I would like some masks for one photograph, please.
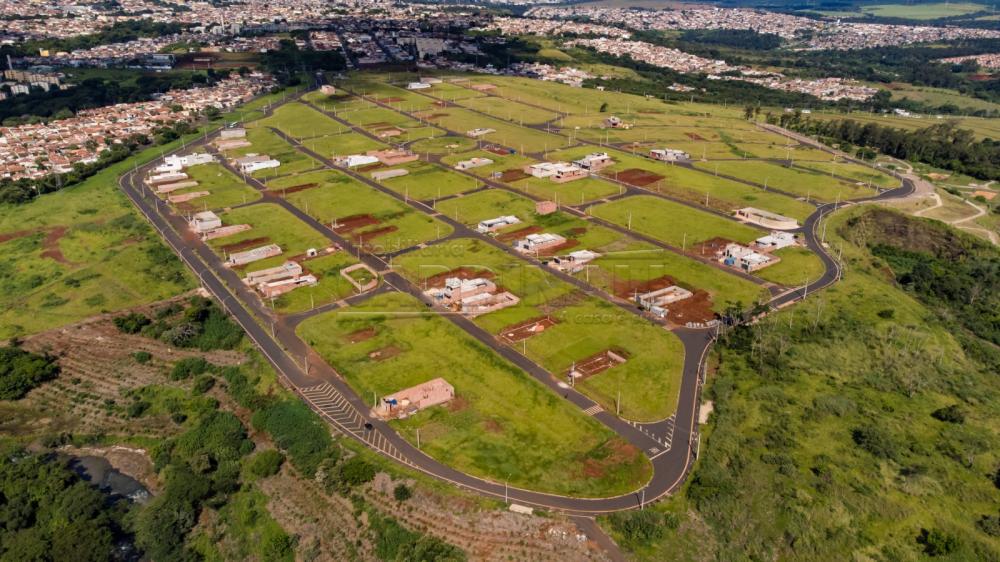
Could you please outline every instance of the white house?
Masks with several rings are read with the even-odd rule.
[[[493,160],[487,158],[473,157],[472,159],[460,161],[455,164],[454,168],[460,170],[465,170],[485,166],[493,163]]]
[[[665,148],[667,149],[654,149],[649,152],[649,157],[655,160],[671,162],[690,159],[689,154],[680,150]]]
[[[787,232],[774,231],[768,235],[762,237],[755,240],[755,245],[760,249],[773,251],[787,247],[796,245],[797,242],[794,234]]]
[[[484,233],[493,232],[504,227],[520,223],[521,221],[516,216],[508,215],[485,220],[478,223],[477,228],[477,232]]]
[[[222,226],[222,221],[213,211],[205,211],[194,214],[189,224],[193,231],[200,234],[211,231]]]

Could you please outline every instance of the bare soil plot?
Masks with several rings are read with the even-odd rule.
[[[698,134],[696,133],[689,132],[685,132],[685,135],[690,139],[696,141],[704,141],[707,139],[705,139]]]
[[[501,175],[500,180],[505,183],[508,183],[532,177],[526,173],[522,169],[516,168],[513,169],[504,170]]]
[[[353,234],[352,238],[355,243],[362,246],[366,246],[370,241],[375,239],[382,235],[394,232],[398,230],[398,227],[393,225],[389,225],[383,227],[374,229],[359,233]]]
[[[627,184],[643,187],[658,182],[665,177],[646,170],[635,168],[620,171],[616,176],[618,180]],[[612,177],[609,172],[608,177]]]
[[[488,145],[482,148],[489,152],[502,156],[510,155],[511,151],[505,148],[495,145]]]
[[[384,103],[388,104],[395,103],[399,103],[405,101],[401,98],[397,97],[386,97],[384,98],[376,98],[375,101],[379,103]]]
[[[624,350],[618,349],[607,349],[576,362],[567,372],[568,373],[575,371],[582,375],[578,380],[583,380],[621,364],[628,359],[628,354]]]
[[[70,264],[63,254],[59,246],[59,240],[64,236],[68,229],[66,226],[59,226],[49,230],[43,242],[43,250],[40,256],[51,259],[61,264]]]
[[[530,338],[550,327],[555,325],[558,322],[550,316],[541,316],[522,322],[505,327],[500,333],[499,336],[502,340],[509,344],[517,343]]]
[[[348,334],[345,336],[345,340],[352,344],[362,342],[368,340],[376,335],[376,331],[374,327],[368,327]]]
[[[703,256],[711,257],[724,250],[727,245],[732,243],[736,243],[735,241],[719,237],[714,237],[692,246],[691,253]]]
[[[715,318],[715,314],[712,309],[713,304],[710,294],[702,289],[689,289],[694,294],[690,298],[675,302],[668,305],[669,313],[667,319],[670,322],[683,325],[689,322],[701,323],[709,321]],[[635,295],[653,291],[678,284],[671,276],[663,276],[646,281],[638,281],[622,279],[616,280],[614,286],[614,293],[621,298],[629,300],[634,299]]]
[[[528,226],[516,230],[499,234],[496,238],[502,242],[508,242],[523,238],[528,235],[538,233],[543,231],[543,228],[538,226]]]
[[[353,215],[337,220],[337,226],[332,230],[339,234],[347,234],[353,231],[366,226],[378,224],[381,222],[370,214],[362,214],[358,215]]]
[[[487,270],[477,270],[465,267],[461,267],[446,272],[437,274],[424,278],[424,284],[428,287],[432,287],[436,288],[445,286],[445,281],[449,278],[458,278],[463,280],[480,278],[491,279],[496,275],[492,272]]]
[[[220,246],[220,249],[227,253],[232,253],[250,249],[270,243],[271,241],[270,237],[259,237],[250,239],[235,243]]]
[[[281,190],[283,196],[289,193],[295,193],[319,187],[320,184],[315,182],[309,183],[301,184],[285,188]]]
[[[390,345],[373,351],[368,354],[369,359],[375,361],[382,361],[390,359],[398,355],[403,352],[403,349],[394,345]]]
[[[566,241],[559,245],[547,248],[538,252],[538,256],[554,256],[579,245],[579,240],[571,239],[567,239]]]

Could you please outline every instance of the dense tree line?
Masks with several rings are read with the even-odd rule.
[[[44,382],[55,378],[60,372],[56,357],[48,354],[39,354],[27,351],[20,347],[19,342],[13,341],[8,345],[0,348],[0,400],[16,400],[22,398],[32,389]]]
[[[918,161],[978,178],[990,180],[1000,179],[1000,142],[990,139],[977,140],[973,131],[959,128],[954,122],[947,121],[917,130],[907,130],[870,123],[860,123],[852,119],[830,120],[802,119],[798,113],[779,116],[769,115],[768,122],[781,125],[806,134],[871,148],[900,159]]]
[[[113,322],[121,332],[131,334],[141,334],[147,337],[160,340],[170,345],[183,348],[193,348],[205,351],[221,349],[235,349],[243,341],[243,330],[236,324],[209,298],[195,296],[189,300],[186,307],[176,304],[166,306],[156,311],[152,318],[144,314],[135,312],[116,317]],[[203,371],[191,373],[198,374]]]
[[[108,503],[103,494],[82,480],[62,462],[50,455],[32,454],[10,446],[2,446],[0,450],[0,559],[26,561],[71,560],[83,562],[113,560],[116,543],[125,536],[123,520],[127,510],[126,502]]]
[[[346,62],[342,54],[337,51],[317,51],[309,49],[305,50],[299,49],[295,42],[290,40],[280,40],[278,49],[268,51],[261,56],[261,64],[263,68],[275,76],[279,83],[286,86],[293,86],[301,83],[298,74],[302,72],[325,71],[338,71],[346,68]]]

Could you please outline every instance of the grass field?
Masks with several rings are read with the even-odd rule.
[[[364,153],[368,151],[386,148],[386,145],[357,132],[349,131],[345,129],[344,133],[314,138],[303,141],[303,145],[321,155],[328,157],[332,157]]]
[[[451,227],[410,208],[397,200],[336,171],[325,170],[272,181],[270,187],[277,189],[310,183],[317,183],[319,187],[287,194],[287,200],[324,224],[330,225],[336,220],[358,215],[371,215],[378,223],[359,228],[346,234],[352,237],[363,236],[369,250],[378,253],[400,249],[448,235],[452,232]]]
[[[620,442],[610,431],[499,357],[440,316],[423,314],[424,306],[407,295],[380,295],[344,313],[331,312],[308,320],[299,327],[299,334],[335,367],[366,401],[441,376],[455,387],[456,398],[448,405],[432,408],[391,424],[413,443],[419,430],[422,451],[457,469],[497,481],[509,481],[512,486],[556,493],[590,496],[616,495],[635,489],[650,476],[650,465],[641,452]],[[376,336],[361,343],[345,344],[347,334],[374,327]],[[400,354],[382,361],[371,360],[369,353],[391,347],[398,349]]]
[[[210,163],[187,168],[185,171],[191,179],[199,182],[198,186],[175,191],[168,195],[176,195],[200,191],[209,191],[210,195],[194,199],[180,206],[183,209],[219,209],[258,200],[261,196],[260,192],[246,184],[242,179],[234,175],[220,164],[216,163]],[[167,195],[160,196],[165,199]]]
[[[474,149],[477,145],[476,141],[467,137],[439,137],[420,140],[410,145],[410,149],[415,152],[422,154],[426,153],[435,154],[449,154],[462,152]]]
[[[297,102],[293,102],[278,107],[271,116],[257,122],[257,126],[266,127],[275,127],[290,136],[299,139],[337,134],[344,130],[344,126],[312,108],[307,105]]]
[[[233,235],[208,241],[209,245],[222,257],[226,252],[224,246],[267,237],[267,241],[261,241],[244,250],[272,243],[280,246],[283,251],[282,255],[251,263],[242,269],[245,273],[279,265],[295,255],[304,254],[308,248],[320,249],[329,246],[330,242],[321,234],[296,218],[286,210],[272,203],[263,203],[234,209],[220,215],[225,225],[250,224],[252,229]]]
[[[949,117],[941,119],[930,117],[909,117],[874,115],[863,112],[856,112],[845,114],[814,111],[812,115],[813,119],[835,120],[850,119],[863,124],[868,122],[909,130],[914,130],[926,128],[940,123],[946,119],[955,122],[959,128],[971,130],[979,139],[988,138],[1000,138],[1000,119],[994,119],[975,117]]]
[[[890,89],[893,100],[910,100],[932,106],[954,105],[967,111],[974,111],[978,110],[995,111],[1000,109],[1000,104],[977,98],[972,96],[964,95],[959,92],[942,88],[920,87],[907,84],[891,84]]]
[[[953,3],[949,2],[942,3],[898,4],[883,4],[867,5],[860,7],[863,13],[878,17],[902,18],[909,19],[928,20],[965,15],[989,9],[986,5],[964,2]]]
[[[514,123],[476,113],[467,109],[450,107],[446,108],[438,108],[422,113],[423,118],[430,122],[463,135],[467,131],[477,128],[493,128],[495,132],[480,137],[484,142],[495,143],[511,148],[519,152],[541,152],[555,149],[567,145],[568,139],[561,136],[520,126]]]
[[[34,333],[74,322],[101,312],[115,311],[167,298],[194,287],[193,278],[118,189],[118,175],[132,168],[134,163],[144,163],[160,156],[161,151],[180,147],[181,140],[162,147],[151,148],[126,161],[113,165],[78,185],[38,197],[29,203],[16,206],[0,205],[0,241],[0,285],[0,339]]]
[[[696,244],[709,239],[719,237],[742,243],[748,243],[766,234],[764,230],[677,203],[657,197],[640,195],[626,198],[590,207],[588,213],[596,217],[624,226],[631,224],[632,229],[679,248],[683,246],[689,248]]]
[[[260,179],[265,179],[280,174],[291,174],[319,167],[320,163],[305,155],[272,131],[264,127],[256,127],[247,129],[247,140],[253,145],[225,153],[227,158],[233,158],[251,153],[266,154],[282,163],[280,167],[256,171],[251,176]]]
[[[622,187],[598,178],[588,177],[566,183],[556,183],[547,178],[540,178],[531,177],[508,183],[513,187],[533,196],[569,205],[580,204],[620,193]]]
[[[521,154],[510,154],[502,156],[483,150],[475,150],[456,154],[452,154],[442,157],[441,162],[450,166],[454,166],[457,162],[474,158],[485,158],[493,161],[493,163],[488,165],[470,169],[466,171],[479,177],[490,178],[495,173],[515,169],[522,169],[525,165],[534,163],[537,161]]]
[[[755,272],[756,276],[772,282],[788,286],[794,286],[803,285],[819,278],[825,271],[822,262],[817,256],[807,249],[798,247],[790,247],[775,251],[774,256],[781,258],[780,262]]]
[[[874,186],[885,188],[894,188],[899,186],[901,181],[891,176],[863,165],[850,162],[801,162],[794,164],[798,167],[852,179],[857,182],[870,183]]]
[[[540,124],[557,118],[558,114],[538,107],[490,96],[466,99],[459,103],[464,107],[479,111],[504,120],[522,124]]]
[[[771,162],[752,160],[735,161],[695,162],[695,167],[706,171],[749,181],[799,197],[826,202],[871,196],[875,193],[866,186],[862,186],[827,175],[818,170],[831,167],[827,163],[805,163],[806,169],[791,168]],[[874,177],[883,174],[870,174]]]
[[[409,175],[384,180],[380,183],[396,192],[407,196],[412,199],[428,201],[434,199],[471,190],[481,186],[480,182],[474,178],[464,176],[454,171],[429,163],[417,161],[401,166],[395,166],[394,169],[403,168],[409,171]]]

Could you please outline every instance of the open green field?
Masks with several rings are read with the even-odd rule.
[[[299,261],[305,272],[315,275],[319,281],[316,285],[309,287],[302,287],[280,296],[274,300],[274,308],[280,312],[288,314],[305,311],[355,294],[356,290],[340,273],[341,269],[358,263],[357,259],[342,250],[331,254]]]
[[[491,164],[466,170],[466,172],[480,177],[489,178],[495,173],[515,169],[521,169],[528,164],[536,163],[537,161],[527,156],[520,154],[510,154],[501,156],[485,150],[474,150],[457,154],[451,154],[441,158],[441,162],[449,166],[454,166],[457,162],[474,158],[484,158],[494,161]]]
[[[362,154],[368,151],[388,148],[386,145],[357,132],[349,131],[345,127],[346,132],[304,140],[303,145],[321,155],[332,158],[352,154]]]
[[[597,113],[602,104],[607,103],[606,113],[610,115],[634,111],[664,111],[666,104],[657,98],[646,99],[640,96],[626,95],[614,92],[585,88],[575,88],[551,82],[511,77],[489,76],[472,82],[493,84],[499,87],[492,94],[516,101],[528,103],[562,113]]]
[[[338,113],[344,110],[351,110],[371,106],[373,103],[365,101],[360,98],[344,92],[339,92],[333,95],[326,95],[317,89],[302,96],[301,100],[315,105],[323,110]]]
[[[547,178],[540,178],[531,177],[509,183],[512,187],[539,198],[555,201],[560,204],[573,205],[580,204],[620,193],[623,188],[608,181],[592,177],[587,177],[565,183],[556,183]]]
[[[401,166],[396,166],[392,169],[404,168],[409,171],[409,175],[382,180],[381,184],[400,194],[407,196],[412,199],[426,201],[475,189],[482,185],[477,179],[468,177],[452,170],[418,160]]]
[[[115,311],[167,298],[194,287],[193,279],[175,256],[163,243],[118,188],[118,176],[132,168],[134,163],[142,164],[160,156],[161,148],[155,146],[128,160],[111,166],[76,186],[40,196],[31,202],[15,206],[0,204],[0,339],[35,333],[77,321],[99,313]],[[182,144],[179,140],[162,148],[170,151]]]
[[[984,110],[993,111],[1000,109],[1000,104],[981,99],[952,90],[942,88],[920,87],[907,84],[891,84],[890,89],[893,100],[909,100],[933,106],[953,105],[968,111]]]
[[[909,130],[923,129],[942,122],[946,120],[955,122],[959,128],[971,130],[979,139],[988,138],[1000,138],[1000,119],[993,119],[977,117],[946,117],[941,119],[921,117],[884,116],[861,112],[854,112],[846,114],[838,113],[829,113],[814,111],[810,118],[828,120],[838,120],[849,119],[863,124],[868,122]]]
[[[779,257],[781,261],[756,272],[755,275],[763,279],[776,283],[788,286],[804,285],[819,278],[825,271],[823,264],[819,257],[806,248],[798,247],[789,247],[775,251],[773,255]]]
[[[704,205],[707,197],[709,206],[727,213],[742,207],[753,206],[795,218],[802,221],[814,211],[814,207],[806,203],[784,195],[759,189],[755,187],[680,166],[667,164],[613,149],[605,149],[617,164],[600,171],[603,176],[615,177],[615,173],[633,169],[645,170],[664,177],[657,182],[644,187],[649,190],[657,191]],[[593,151],[595,147],[577,147],[548,154],[549,159],[573,160]]]
[[[386,83],[384,75],[372,74],[363,74],[354,76],[347,80],[337,82],[338,87],[344,87],[356,95],[369,98],[378,103],[387,105],[396,110],[408,112],[422,111],[433,107],[434,102],[433,98]]]
[[[382,193],[348,176],[332,170],[323,170],[271,182],[270,187],[277,189],[310,183],[318,183],[317,187],[287,194],[287,200],[321,222],[328,225],[346,218],[369,214],[378,222],[342,233],[358,241],[362,239],[370,251],[377,253],[396,250],[449,235],[452,231],[450,226],[425,215]]]
[[[757,183],[798,197],[825,202],[831,202],[840,199],[852,199],[874,195],[873,190],[863,186],[827,175],[817,170],[830,167],[827,163],[808,163],[804,166],[818,169],[816,170],[791,168],[773,162],[753,160],[735,161],[695,162],[695,167],[706,171]],[[879,176],[883,174],[871,174]]]
[[[338,134],[344,130],[344,126],[309,106],[298,102],[291,102],[278,107],[271,116],[257,122],[257,126],[277,128],[288,135],[297,139],[301,139]]]
[[[722,238],[746,244],[766,234],[764,230],[671,201],[653,196],[641,195],[623,198],[588,208],[588,214],[622,226],[628,226],[637,231],[679,248],[683,247],[690,248],[696,244],[714,238]]]
[[[463,108],[449,107],[445,108],[437,108],[421,114],[424,119],[442,127],[461,134],[476,128],[490,128],[496,131],[478,138],[485,142],[494,143],[511,148],[521,153],[528,152],[543,152],[565,146],[568,142],[567,138],[554,134],[519,126],[514,123],[483,115]]]
[[[226,157],[231,159],[240,156],[244,156],[251,153],[266,154],[279,161],[281,165],[277,168],[259,170],[251,175],[256,178],[262,179],[299,172],[319,167],[320,163],[302,153],[275,133],[265,127],[247,128],[247,139],[252,146],[226,152]]]
[[[866,14],[878,17],[901,18],[909,19],[928,20],[965,15],[990,9],[989,7],[981,4],[962,2],[944,2],[942,3],[896,4],[878,4],[861,6],[861,11]]]
[[[429,138],[417,141],[410,145],[410,149],[416,153],[445,154],[449,154],[471,150],[477,146],[477,142],[471,138],[465,137],[448,136],[448,137],[437,136],[432,139]]]
[[[245,272],[254,271],[280,265],[293,256],[304,254],[308,248],[323,249],[331,244],[325,237],[281,207],[272,203],[262,203],[233,209],[220,215],[225,225],[250,224],[252,229],[226,237],[211,240],[207,242],[220,256],[225,257],[229,252],[226,247],[246,241],[255,240],[254,244],[239,251],[247,250],[272,243],[280,246],[283,252],[281,255],[254,262],[240,269]]]
[[[684,357],[683,345],[674,334],[606,302],[595,299],[588,299],[556,310],[552,315],[558,323],[526,341],[523,346],[530,358],[564,381],[569,370],[578,361],[609,349],[625,352],[629,358],[626,362],[576,383],[576,388],[600,404],[607,411],[615,412],[620,393],[620,417],[634,421],[656,421],[670,416],[676,409]]]
[[[421,126],[420,122],[407,116],[392,110],[377,106],[373,106],[356,109],[344,110],[337,113],[338,117],[347,121],[352,124],[368,128],[372,125],[390,125],[402,128],[407,128]]]
[[[441,376],[454,386],[456,397],[451,403],[426,410],[391,424],[413,443],[419,430],[422,451],[456,469],[496,481],[509,481],[512,486],[548,492],[592,497],[626,493],[642,485],[652,472],[642,452],[622,442],[608,430],[440,316],[424,313],[424,305],[404,294],[380,295],[348,311],[332,312],[308,320],[299,327],[299,334],[339,371],[365,401]],[[374,328],[376,336],[355,344],[346,343],[351,332]],[[399,354],[379,362],[369,357],[373,351],[397,348]],[[598,470],[586,468],[597,464]]]
[[[558,114],[544,109],[510,100],[502,99],[492,96],[486,96],[463,100],[459,103],[464,107],[481,112],[504,120],[522,124],[541,124],[557,118]]]
[[[218,163],[210,163],[190,167],[184,170],[191,179],[199,182],[198,186],[175,191],[168,195],[177,195],[200,191],[207,191],[211,194],[178,205],[179,209],[186,210],[218,209],[255,201],[261,198],[260,192],[246,184],[243,180],[235,175]],[[167,193],[160,197],[166,199]]]
[[[851,179],[855,181],[883,188],[894,188],[899,186],[901,181],[889,175],[873,169],[853,162],[840,162],[801,162],[794,164],[799,167],[817,171],[826,174],[830,174]],[[865,195],[869,194],[866,190]]]
[[[439,99],[455,102],[461,100],[482,97],[487,94],[471,89],[466,86],[471,83],[469,78],[455,78],[451,79],[445,78],[445,80],[454,80],[452,81],[446,81],[439,84],[434,84],[430,91],[425,92],[429,95]]]

